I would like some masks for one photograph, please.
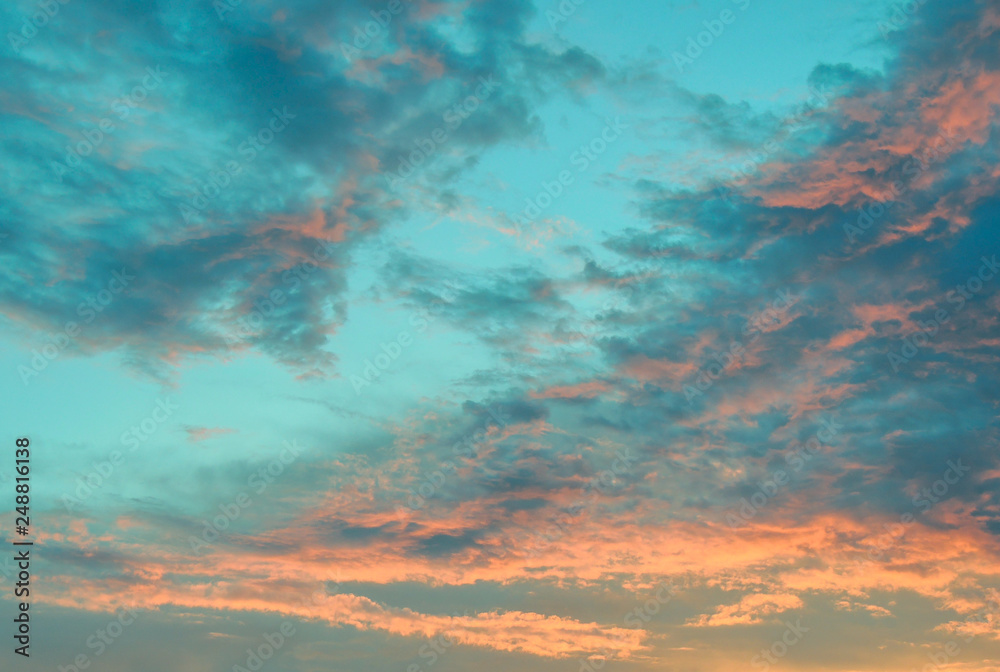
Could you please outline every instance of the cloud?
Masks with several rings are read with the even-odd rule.
[[[764,622],[768,616],[802,608],[804,604],[800,598],[793,594],[751,594],[743,597],[738,604],[720,607],[714,614],[701,616],[693,620],[688,624],[699,627],[713,627],[735,625],[751,625]]]
[[[239,431],[231,428],[213,428],[193,426],[184,426],[184,430],[188,435],[188,440],[192,443],[199,443],[210,439],[216,436],[237,433]]]

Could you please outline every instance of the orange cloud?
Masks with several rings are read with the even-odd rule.
[[[593,398],[607,391],[609,388],[608,384],[602,381],[591,381],[572,385],[550,387],[544,390],[530,393],[530,398],[541,399],[563,399],[584,398],[588,399]]]

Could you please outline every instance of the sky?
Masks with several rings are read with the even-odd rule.
[[[1000,264],[998,147],[1000,95],[1000,4],[994,1],[530,0],[211,1],[13,0],[0,6],[0,376],[0,490],[14,502],[16,440],[30,441],[30,534],[17,536],[13,506],[1,519],[2,669],[125,672],[445,672],[469,670],[883,672],[1000,670]],[[15,653],[15,546],[29,538],[31,546],[30,657]]]

